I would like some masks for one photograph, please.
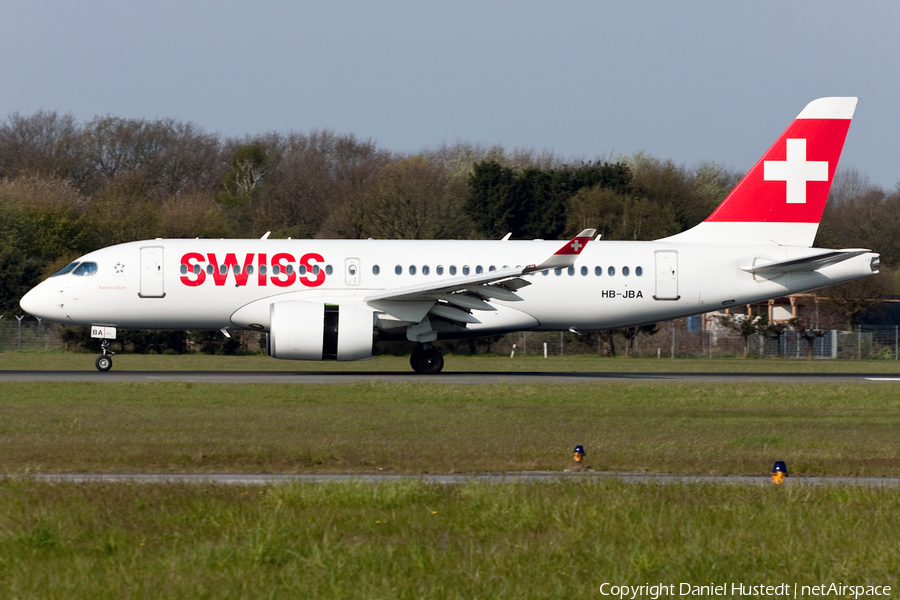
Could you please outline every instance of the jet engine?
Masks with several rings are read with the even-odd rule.
[[[371,357],[375,340],[374,311],[370,308],[303,301],[274,302],[270,307],[270,329],[267,335],[267,353],[274,358],[300,360],[356,360]]]

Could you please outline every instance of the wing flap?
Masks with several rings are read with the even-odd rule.
[[[448,305],[440,304],[436,304],[431,307],[430,314],[452,321],[463,323],[477,324],[481,322],[476,317],[465,311]]]

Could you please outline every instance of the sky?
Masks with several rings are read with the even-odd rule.
[[[236,138],[263,133],[326,129],[375,141],[380,148],[406,153],[461,142],[549,151],[570,161],[608,159],[640,151],[690,168],[712,160],[734,171],[747,172],[808,101],[825,96],[858,96],[860,100],[843,153],[841,168],[854,168],[875,184],[892,191],[900,180],[900,34],[900,3],[892,1],[618,1],[568,1],[556,2],[469,0],[438,1],[156,0],[150,2],[5,0],[0,8],[0,118],[16,112],[27,115],[42,109],[71,114],[84,123],[99,115],[152,119],[169,117],[195,123],[208,132]]]

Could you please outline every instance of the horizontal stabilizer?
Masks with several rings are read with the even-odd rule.
[[[741,269],[747,272],[760,275],[801,271],[814,271],[829,265],[835,264],[871,251],[866,249],[841,249],[804,257],[749,266],[742,266]]]

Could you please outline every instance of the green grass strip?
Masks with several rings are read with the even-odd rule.
[[[412,482],[381,484],[288,485],[268,488],[170,484],[156,485],[52,484],[20,480],[0,482],[0,583],[5,597],[34,598],[410,598],[598,598],[601,584],[730,584],[827,583],[895,585],[900,566],[896,545],[899,534],[900,490],[866,488],[625,484],[611,481],[542,484],[438,486]]]
[[[395,384],[373,382],[335,385],[214,385],[183,383],[94,384],[90,383],[1,383],[0,393],[0,472],[35,472],[476,472],[522,470],[560,470],[570,465],[573,446],[584,444],[588,463],[597,470],[748,474],[768,472],[775,460],[785,460],[792,474],[900,476],[900,398],[891,384],[845,384],[709,383],[611,382],[600,385],[516,384],[493,385]]]

